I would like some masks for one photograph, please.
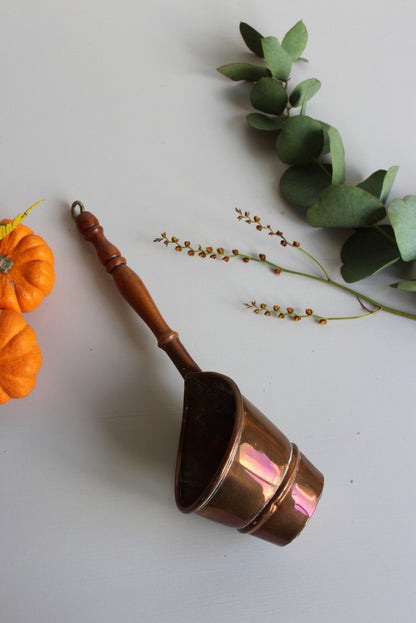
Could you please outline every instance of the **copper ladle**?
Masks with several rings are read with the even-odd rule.
[[[203,516],[279,545],[286,545],[298,535],[314,512],[323,488],[323,476],[285,435],[276,427],[244,397],[231,379],[219,373],[201,371],[179,340],[178,333],[171,330],[161,315],[141,279],[127,265],[119,250],[106,239],[96,217],[86,210],[79,200],[72,204],[71,210],[79,232],[95,247],[100,261],[113,278],[121,294],[153,332],[160,347],[166,352],[184,379],[184,403],[175,479],[175,495],[178,508],[185,513],[195,512]]]

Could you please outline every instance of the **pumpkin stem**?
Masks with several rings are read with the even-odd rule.
[[[13,264],[13,262],[8,256],[0,254],[0,272],[4,274],[6,274],[12,268]]]

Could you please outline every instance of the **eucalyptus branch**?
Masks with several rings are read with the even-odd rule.
[[[402,199],[395,199],[387,206],[387,201],[398,170],[397,166],[378,170],[354,186],[345,183],[345,158],[342,140],[336,128],[306,114],[306,107],[311,98],[320,90],[321,84],[317,78],[308,78],[292,87],[292,67],[296,61],[305,60],[302,56],[308,40],[308,33],[303,21],[298,21],[284,36],[281,42],[275,37],[265,37],[246,23],[240,23],[240,33],[249,50],[257,57],[256,64],[244,63],[231,63],[217,68],[221,74],[234,81],[251,82],[250,103],[256,111],[247,114],[247,122],[256,130],[269,133],[276,147],[277,154],[282,163],[289,165],[280,180],[280,191],[291,204],[306,208],[306,221],[314,227],[343,228],[354,231],[344,244],[341,253],[343,263],[341,274],[346,282],[353,283],[385,269],[398,260],[413,263],[416,259],[416,236],[408,234],[416,228],[416,196],[407,196]],[[416,292],[416,280],[404,280],[391,286]],[[292,114],[298,108],[298,113]]]

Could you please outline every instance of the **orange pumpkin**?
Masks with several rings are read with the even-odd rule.
[[[41,352],[36,340],[35,332],[26,322],[22,315],[12,310],[0,310],[0,404],[4,404],[11,399],[24,397],[32,390],[36,382],[36,375],[39,371],[42,361]]]
[[[10,233],[0,240],[0,309],[9,309],[24,313],[32,311],[38,307],[42,301],[51,291],[55,282],[54,259],[52,251],[43,239],[37,235],[27,226],[20,224]]]

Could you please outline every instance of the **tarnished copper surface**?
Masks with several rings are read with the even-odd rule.
[[[127,265],[117,248],[106,239],[96,217],[85,211],[81,202],[73,202],[72,211],[78,229],[95,248],[101,262],[113,278],[120,293],[140,316],[154,334],[160,347],[166,352],[185,380],[183,419],[178,452],[175,483],[175,495],[178,508],[185,513],[195,512],[202,516],[279,545],[286,545],[298,535],[314,512],[323,488],[323,476],[286,437],[282,432],[242,395],[234,382],[226,376],[213,372],[202,372],[179,340],[178,334],[167,325],[142,281]]]

